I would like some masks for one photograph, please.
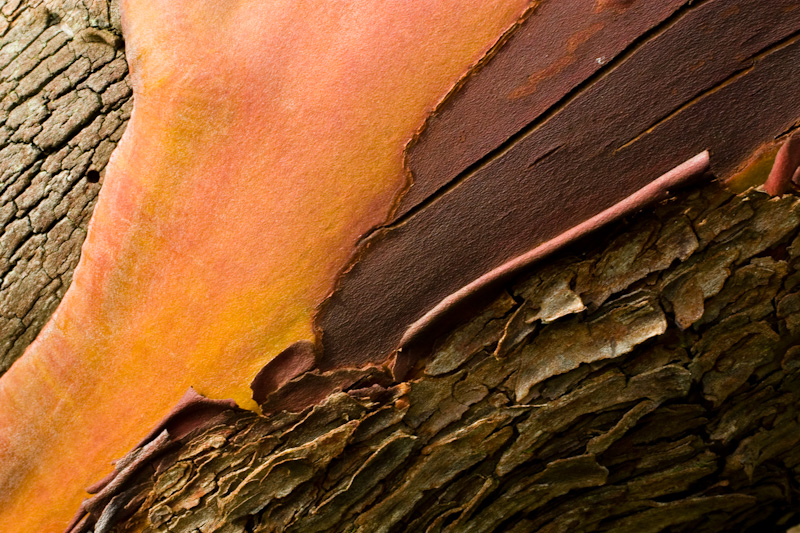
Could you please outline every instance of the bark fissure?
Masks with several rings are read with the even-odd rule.
[[[667,19],[644,33],[602,67],[567,92],[564,96],[526,125],[511,135],[501,144],[471,164],[452,179],[415,205],[407,209],[389,223],[377,227],[361,240],[366,241],[384,230],[390,230],[401,226],[420,212],[432,204],[482,169],[501,159],[523,139],[579,98],[588,91],[593,90],[597,81],[605,77],[638,51],[677,23],[689,12],[710,1],[702,0],[698,2],[687,2]],[[559,148],[554,148],[539,157],[538,163],[556,152]]]

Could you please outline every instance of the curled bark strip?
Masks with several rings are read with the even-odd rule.
[[[800,136],[794,135],[785,142],[781,147],[776,156],[775,161],[764,187],[767,193],[773,195],[781,195],[790,191],[793,187],[797,185],[797,180],[800,175]]]
[[[148,434],[142,440],[137,447],[142,447],[167,430],[174,440],[179,440],[192,431],[201,427],[214,417],[228,410],[238,408],[233,400],[216,400],[207,398],[197,393],[193,388],[189,388],[182,398]]]
[[[380,367],[369,366],[361,369],[339,369],[324,373],[316,370],[308,371],[287,382],[279,388],[264,397],[259,404],[262,409],[262,413],[266,415],[283,411],[300,412],[307,408],[318,404],[335,392],[353,389],[357,390],[371,387],[375,385],[382,387],[388,386],[391,381],[384,368]]]
[[[130,479],[139,475],[146,466],[154,466],[154,462],[171,446],[193,432],[209,427],[224,412],[237,409],[233,400],[212,400],[197,393],[194,389],[190,388],[184,396],[162,420],[141,442],[137,447],[117,462],[112,473],[86,489],[93,496],[83,502],[67,529],[67,533],[81,533],[94,527],[105,530],[113,523],[114,518],[125,505],[127,500],[122,494],[131,490]],[[107,524],[100,528],[100,523]]]
[[[399,353],[395,361],[395,376],[400,379],[405,373],[401,370],[412,367],[414,362],[404,362],[403,359],[413,353],[414,344],[424,343],[434,330],[442,327],[442,323],[458,312],[459,308],[471,305],[488,291],[496,291],[499,286],[535,263],[564,247],[612,222],[665,198],[670,191],[707,172],[710,164],[708,152],[702,152],[673,169],[615,205],[601,212],[555,238],[521,255],[480,277],[444,299],[421,318],[408,327],[400,340]]]
[[[135,456],[127,462],[124,468],[116,470],[115,475],[107,484],[92,497],[84,501],[84,509],[98,518],[102,514],[103,510],[113,498],[132,477],[145,465],[151,462],[173,442],[172,435],[165,429],[160,432],[158,436],[139,449],[135,450]]]
[[[267,363],[252,381],[251,386],[253,393],[253,400],[260,404],[264,403],[269,394],[279,389],[298,375],[313,369],[316,359],[316,349],[313,343],[306,341],[300,341],[290,346]]]
[[[113,504],[119,493],[127,490],[127,484],[145,465],[149,464],[173,442],[168,431],[164,429],[153,439],[142,447],[133,451],[123,458],[110,476],[92,487],[97,494],[82,503],[79,510],[67,529],[67,533],[79,533],[84,530],[94,522],[100,521],[104,516],[108,517],[107,507]],[[88,520],[85,515],[89,515]]]

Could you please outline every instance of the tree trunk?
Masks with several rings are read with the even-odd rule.
[[[74,531],[199,531],[206,532],[415,531],[783,531],[800,521],[797,505],[800,468],[800,377],[800,201],[794,196],[772,197],[755,188],[736,194],[715,183],[686,190],[656,209],[584,239],[497,289],[486,305],[473,307],[458,328],[439,327],[433,346],[399,380],[386,365],[304,372],[262,399],[263,416],[237,409],[226,410],[176,442],[155,438],[117,464],[116,477],[87,502]],[[103,2],[82,0],[55,2],[5,2],[0,39],[0,157],[3,161],[0,212],[3,284],[0,288],[0,373],[8,368],[40,330],[69,284],[104,168],[131,112],[131,95],[116,12]]]

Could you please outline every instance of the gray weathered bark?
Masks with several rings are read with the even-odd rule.
[[[22,354],[57,306],[70,282],[100,186],[98,182],[130,115],[132,101],[117,12],[106,1],[80,0],[59,1],[9,0],[0,6],[0,193],[0,375]]]

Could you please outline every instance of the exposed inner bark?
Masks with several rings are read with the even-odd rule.
[[[793,196],[773,198],[754,190],[736,196],[713,184],[684,194],[616,228],[593,246],[588,242],[524,276],[461,327],[441,334],[437,347],[405,383],[392,383],[388,373],[375,368],[301,413],[279,412],[266,417],[235,410],[156,457],[104,501],[100,512],[84,521],[85,530],[98,519],[95,531],[409,531],[709,531],[781,531],[797,522],[800,425],[797,408],[800,393],[800,200]],[[310,371],[292,381],[336,382],[338,376]],[[281,390],[264,403],[278,402]]]
[[[155,438],[151,457],[135,455],[113,489],[101,492],[78,530],[227,531],[401,531],[538,531],[783,530],[797,521],[800,425],[797,412],[800,320],[800,206],[794,197],[771,199],[757,191],[735,196],[711,186],[684,195],[618,229],[591,250],[536,269],[455,332],[441,332],[438,348],[405,383],[395,383],[384,368],[304,373],[263,403],[270,417],[230,410],[213,426],[169,446]],[[18,357],[51,313],[69,283],[105,165],[130,116],[130,92],[117,24],[105,2],[81,0],[54,3],[9,1],[0,8],[0,229],[0,373]],[[321,403],[298,414],[280,411],[313,382]]]

